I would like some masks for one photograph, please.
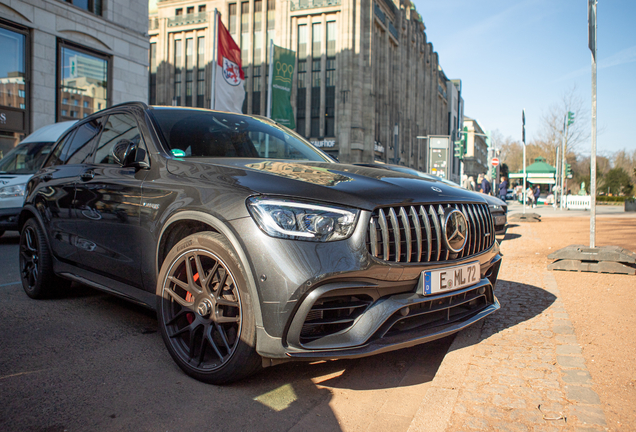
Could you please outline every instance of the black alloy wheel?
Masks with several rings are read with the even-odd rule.
[[[46,237],[35,219],[29,219],[24,224],[20,233],[19,256],[20,274],[23,287],[28,296],[35,299],[47,298],[57,293],[59,289],[68,287],[70,282],[56,276],[53,271],[52,260]]]
[[[167,256],[158,279],[157,295],[159,303],[157,309],[159,323],[164,341],[173,358],[186,373],[202,381],[218,384],[234,381],[252,373],[260,367],[260,358],[255,352],[255,330],[253,313],[245,291],[245,281],[240,264],[230,245],[219,234],[201,233],[186,238],[178,243]]]

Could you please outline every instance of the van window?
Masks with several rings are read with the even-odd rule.
[[[51,148],[54,143],[50,142],[33,142],[19,145],[10,151],[0,162],[0,173],[7,174],[33,174],[39,170],[50,152]]]

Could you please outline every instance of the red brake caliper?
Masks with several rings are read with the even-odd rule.
[[[190,312],[186,314],[186,318],[190,325],[194,320],[194,313]],[[185,302],[192,302],[194,298],[194,296],[189,292],[187,292],[185,300],[187,301]],[[198,281],[199,277],[198,273],[197,272],[193,277],[194,282]]]

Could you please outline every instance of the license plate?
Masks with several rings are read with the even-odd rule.
[[[445,268],[440,270],[430,271],[423,271],[420,278],[420,292],[426,295],[459,289],[476,284],[480,279],[480,265],[478,261],[464,265]]]

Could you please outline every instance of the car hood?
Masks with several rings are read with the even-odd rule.
[[[34,174],[0,174],[0,188],[4,187],[9,186],[27,183]]]
[[[167,169],[173,174],[216,184],[220,181],[233,186],[245,188],[247,194],[279,195],[307,200],[314,200],[371,210],[379,206],[396,205],[409,205],[419,203],[467,202],[484,203],[483,197],[479,194],[448,185],[442,182],[422,178],[388,170],[337,163],[231,158],[202,159],[170,159],[167,164]]]

